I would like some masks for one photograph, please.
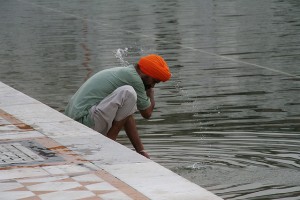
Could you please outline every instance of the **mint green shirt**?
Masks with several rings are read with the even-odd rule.
[[[110,94],[116,89],[120,87],[125,85],[129,85],[133,87],[137,94],[137,108],[140,110],[144,110],[151,105],[149,97],[146,94],[145,88],[141,78],[140,78],[133,65],[128,67],[117,67],[104,70],[97,73],[88,79],[78,90],[73,96],[70,100],[66,108],[65,113],[68,116],[90,127],[94,126],[94,123],[90,116],[89,111],[91,107],[98,104],[106,97]]]

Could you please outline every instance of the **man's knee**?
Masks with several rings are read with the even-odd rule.
[[[111,94],[103,100],[97,105],[93,106],[90,111],[91,112],[91,116],[93,119],[95,124],[94,129],[104,134],[111,128],[112,122],[113,120],[118,121],[122,120],[136,111],[136,107],[137,95],[135,91],[132,86],[127,85],[118,88]]]
[[[132,86],[130,86],[126,85],[119,88],[122,94],[122,102],[118,110],[114,119],[117,121],[119,121],[133,114],[137,110],[136,107],[137,95],[135,91]]]
[[[120,91],[124,92],[124,94],[127,100],[128,99],[132,101],[135,102],[137,101],[137,94],[132,86],[128,85],[124,85],[126,86],[122,86],[118,89],[120,89]]]

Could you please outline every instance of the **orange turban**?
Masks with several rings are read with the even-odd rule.
[[[145,74],[153,78],[164,82],[170,79],[171,75],[168,65],[162,57],[155,54],[151,54],[141,58],[138,63],[139,66],[141,71]]]

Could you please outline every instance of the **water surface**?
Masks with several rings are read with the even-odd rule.
[[[226,199],[299,199],[300,193],[300,135],[300,9],[300,2],[296,0],[270,0],[234,1],[230,0],[146,1],[131,0],[125,1],[108,0],[96,1],[67,0],[63,1],[25,0],[0,0],[0,39],[1,43],[0,56],[0,80],[60,111],[64,111],[67,101],[83,82],[97,71],[115,66],[124,66],[136,62],[140,56],[150,53],[159,53],[167,60],[173,75],[171,81],[159,84],[156,89],[156,109],[151,120],[147,121],[136,115],[141,136],[152,159],[194,182]],[[131,148],[126,136],[122,135],[118,141]]]

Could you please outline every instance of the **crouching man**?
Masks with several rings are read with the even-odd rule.
[[[95,130],[113,140],[115,140],[123,127],[133,146],[138,153],[148,158],[149,154],[145,151],[137,130],[135,119],[133,114],[138,110],[144,119],[149,119],[155,106],[154,93],[153,89],[155,84],[169,80],[171,76],[169,68],[163,58],[155,54],[151,54],[141,58],[135,66],[110,68],[99,72],[94,75],[85,82],[72,97],[69,102],[66,109],[65,114],[77,121]]]

